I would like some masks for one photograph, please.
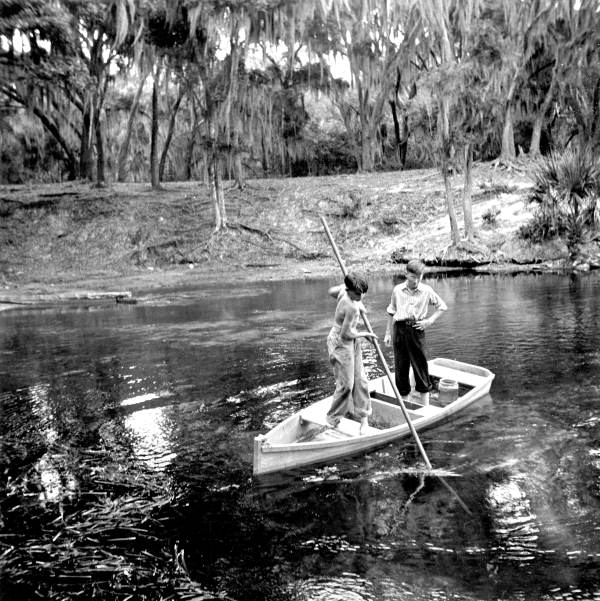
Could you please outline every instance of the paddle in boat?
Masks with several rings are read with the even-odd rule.
[[[254,443],[253,474],[260,475],[311,464],[320,463],[361,452],[411,435],[411,429],[397,400],[388,376],[384,375],[369,382],[373,412],[369,420],[369,426],[363,434],[359,434],[360,422],[344,417],[336,428],[326,425],[326,414],[331,404],[331,396],[316,402],[290,416],[273,428],[267,434],[255,436]],[[420,430],[433,425],[462,410],[489,392],[494,374],[485,368],[445,358],[437,358],[429,361],[429,372],[435,387],[428,405],[423,405],[411,398],[404,405],[414,430]]]

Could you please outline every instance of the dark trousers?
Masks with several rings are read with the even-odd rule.
[[[413,327],[414,320],[407,320],[394,322],[393,342],[395,373],[395,380],[398,390],[402,396],[407,396],[411,390],[409,375],[409,369],[412,364],[415,380],[415,389],[419,392],[428,392],[432,389],[428,368],[426,353],[425,332]]]

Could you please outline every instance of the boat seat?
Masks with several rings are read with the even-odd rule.
[[[372,390],[370,393],[371,398],[387,402],[396,406],[399,406],[399,403],[396,397],[380,392],[376,390]],[[409,399],[404,401],[404,405],[406,409],[411,410],[416,410],[422,407],[422,404],[414,400]]]
[[[460,384],[472,387],[476,387],[486,381],[486,377],[461,370],[456,370],[446,366],[436,364],[430,367],[430,375],[433,377],[442,379],[444,378],[456,381]]]

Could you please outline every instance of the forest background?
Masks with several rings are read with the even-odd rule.
[[[242,292],[248,280],[340,274],[319,221],[325,215],[350,267],[394,271],[410,256],[421,256],[431,268],[508,269],[600,268],[600,4],[598,0],[0,0],[0,309],[65,299],[115,297],[118,302],[144,302],[144,291],[159,286],[205,285],[215,280]],[[65,587],[92,598],[116,598],[208,598],[191,582],[179,540],[162,538],[170,522],[157,526],[167,499],[163,473],[143,474],[137,461],[132,485],[127,479],[128,463],[118,464],[115,477],[97,465],[113,455],[113,429],[103,429],[109,454],[79,453],[107,418],[87,420],[87,405],[113,408],[96,389],[76,398],[61,387],[59,396],[67,394],[65,419],[56,421],[77,446],[28,444],[33,432],[16,431],[12,479],[8,470],[4,508],[12,525],[24,515],[31,527],[1,545],[0,577],[50,600],[65,598]],[[28,460],[47,451],[51,466],[88,458],[90,496],[39,514],[21,500],[39,498]],[[21,392],[4,404],[22,410]],[[86,417],[74,430],[73,411]],[[99,557],[98,536],[108,543]]]
[[[329,254],[316,217],[322,213],[335,220],[335,231],[364,258],[399,260],[418,253],[432,265],[476,265],[505,262],[536,263],[558,259],[586,269],[600,264],[597,234],[600,221],[600,170],[596,156],[600,143],[600,3],[596,0],[305,0],[218,1],[194,0],[0,0],[0,152],[2,277],[6,287],[177,266],[228,265],[265,268],[284,265],[284,260],[317,260]],[[496,227],[507,202],[513,216],[511,233],[524,242],[506,249],[507,230]],[[425,246],[416,244],[440,214],[449,230]],[[551,250],[530,249],[542,243]]]

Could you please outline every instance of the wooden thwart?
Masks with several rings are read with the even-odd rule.
[[[371,398],[384,401],[399,406],[399,404],[395,396],[393,396],[377,391],[371,391],[370,394]],[[404,402],[405,407],[410,410],[417,410],[423,407],[423,404],[410,400]]]

